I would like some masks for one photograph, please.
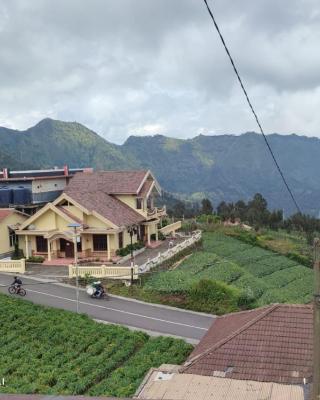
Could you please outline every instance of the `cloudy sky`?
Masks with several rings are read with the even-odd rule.
[[[0,125],[12,128],[26,129],[46,117],[81,122],[113,142],[122,143],[130,134],[143,135],[159,133],[182,138],[192,137],[200,133],[207,134],[236,133],[257,129],[202,0],[1,0],[0,5]],[[318,0],[209,0],[215,15],[243,78],[266,132],[296,133],[320,137],[320,4]]]

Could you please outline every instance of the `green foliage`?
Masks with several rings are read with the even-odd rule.
[[[260,247],[256,245],[257,241],[254,234],[244,232],[241,240],[228,236],[221,232],[204,232],[203,237],[203,249],[194,253],[173,270],[153,274],[145,283],[144,289],[162,294],[182,294],[188,297],[192,288],[202,280],[209,280],[220,281],[237,288],[240,292],[237,305],[241,308],[246,307],[251,307],[256,300],[260,304],[268,304],[271,300],[277,302],[285,301],[294,303],[308,300],[312,292],[312,285],[309,281],[312,277],[312,271],[297,261]],[[193,301],[190,308],[197,310],[203,310],[203,306]],[[294,288],[295,282],[299,287],[299,293]],[[213,302],[210,307],[206,305],[206,309],[214,309]]]
[[[195,307],[200,311],[209,312],[217,314],[222,314],[238,310],[238,302],[240,295],[239,290],[222,282],[202,279],[193,285],[190,290],[188,299],[189,305]]]
[[[200,209],[201,214],[210,215],[213,213],[213,207],[211,202],[208,198],[204,198],[201,203],[201,211]]]
[[[43,263],[45,259],[44,257],[40,256],[33,256],[29,257],[26,261],[28,262],[35,263]]]
[[[116,254],[119,256],[123,257],[130,254],[132,249],[132,251],[133,251],[141,249],[144,247],[144,243],[142,242],[137,242],[132,244],[130,244],[125,247],[121,249],[116,250]]]
[[[91,273],[87,273],[83,276],[85,277],[80,277],[79,282],[81,285],[85,286],[89,285],[95,281],[97,279],[95,278],[94,277],[89,274]]]
[[[158,235],[158,239],[162,241],[164,241],[166,239],[165,235],[161,232],[159,230]]]
[[[18,260],[24,258],[24,254],[22,249],[19,249],[19,245],[17,241],[14,245],[14,252],[11,258],[13,259],[11,260]]]
[[[0,374],[10,385],[0,387],[0,393],[33,393],[57,395],[69,395],[94,394],[114,396],[132,396],[149,368],[158,366],[163,363],[182,363],[193,348],[182,341],[164,337],[154,339],[141,332],[133,332],[119,326],[98,324],[91,320],[87,316],[36,305],[0,294],[1,325],[0,346]]]

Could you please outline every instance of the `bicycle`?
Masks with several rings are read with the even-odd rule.
[[[12,285],[8,288],[8,292],[13,295],[14,294],[18,294],[23,297],[26,295],[26,290],[21,287],[18,287],[14,285]]]

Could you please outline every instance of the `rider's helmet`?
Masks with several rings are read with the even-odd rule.
[[[14,276],[14,280],[18,279],[17,278],[17,276]]]

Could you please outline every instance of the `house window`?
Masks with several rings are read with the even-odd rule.
[[[9,228],[9,239],[10,247],[14,247],[14,246],[17,241],[17,237],[14,230]]]
[[[119,235],[119,249],[122,249],[123,247],[123,232],[120,232]]]
[[[48,250],[48,246],[47,239],[46,239],[42,236],[36,236],[36,244],[37,252],[47,252]]]
[[[137,198],[136,201],[136,208],[138,209],[142,209],[142,205],[143,199],[141,198]]]
[[[96,251],[107,251],[107,235],[93,235],[93,250]]]

